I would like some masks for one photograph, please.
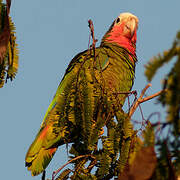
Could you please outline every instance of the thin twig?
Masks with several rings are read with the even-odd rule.
[[[82,155],[74,158],[70,160],[65,164],[55,171],[53,172],[52,176],[52,180],[54,180],[55,176],[66,166],[74,161],[78,160],[78,159],[90,157],[94,159],[96,158],[90,154],[91,155]]]
[[[94,27],[93,23],[91,19],[88,20],[90,31],[91,29],[91,34],[93,41],[92,46],[94,50],[97,40],[98,39],[95,39],[94,31]]]
[[[172,162],[172,157],[167,144],[167,141],[164,142],[165,144],[167,154],[166,159],[167,157],[167,162],[169,174],[169,179],[173,180],[177,180],[177,178],[175,172],[175,168]]]
[[[129,117],[131,118],[138,106],[139,106],[140,102],[142,99],[146,91],[151,85],[150,83],[147,85],[146,86],[142,91],[140,96],[135,102],[132,106],[129,111]]]
[[[125,94],[129,95],[132,94],[136,95],[137,93],[137,91],[135,90],[133,91],[129,91],[123,92],[125,91],[120,92],[116,92],[113,94]]]
[[[7,12],[8,16],[10,12],[11,0],[6,0]]]
[[[92,45],[94,53],[94,58],[95,56],[95,47],[97,40],[95,40],[94,32],[94,28],[93,23],[91,19],[89,19],[88,22],[90,30],[89,40],[88,45],[88,49],[92,50],[89,48],[91,47],[90,44],[90,37],[92,36],[93,41]],[[83,66],[86,61],[87,59],[88,61],[88,55],[87,53],[84,59],[84,61],[82,61],[81,65],[77,74],[76,87],[79,87],[77,86],[78,84],[80,74],[80,70],[81,70]],[[89,51],[90,53],[92,52],[90,51]],[[95,61],[95,58],[94,59]]]
[[[93,161],[92,160],[87,169],[89,173],[90,173],[94,166],[96,165],[97,161],[95,158]]]
[[[146,86],[142,91],[140,96],[135,102],[131,108],[129,112],[129,117],[133,117],[132,116],[139,105],[140,104],[149,100],[158,96],[163,93],[167,91],[166,89],[164,90],[162,90],[150,96],[143,98],[144,95],[147,90],[151,85],[150,83],[147,85]]]
[[[157,123],[154,123],[151,125],[157,127],[157,129],[155,133],[155,135],[157,138],[158,139],[159,139],[158,136],[159,133],[161,135],[162,128],[161,127],[161,116],[160,112],[155,112],[151,113],[147,119],[147,121],[151,121],[150,120],[153,116],[157,115],[158,118]]]
[[[142,129],[145,125],[146,120],[145,120],[141,106],[139,105],[140,112],[142,117],[142,121],[141,128]]]
[[[42,178],[40,179],[45,180],[46,171],[44,169],[42,176]]]
[[[93,41],[91,47],[90,51],[92,48],[94,57],[93,65],[93,69],[94,68],[96,67],[95,63],[97,63],[96,60],[96,42],[99,41],[95,38],[94,31],[94,27],[93,22],[90,18],[88,21],[90,30],[91,32],[91,36]],[[101,91],[104,96],[104,92],[105,90],[104,89],[105,83],[102,73],[102,68],[100,60],[100,57],[99,59],[100,73],[102,82],[103,84],[101,88],[102,88],[102,91]]]
[[[96,51],[95,53],[96,46],[96,42],[99,40],[95,39],[94,31],[94,27],[93,23],[91,19],[88,20],[90,31],[91,31],[92,41],[93,39],[92,46],[92,47],[94,55],[94,61],[96,61]]]
[[[148,83],[142,91],[140,96],[139,99],[142,99],[144,95],[148,88],[152,86],[152,84]]]
[[[165,90],[162,90],[150,96],[146,97],[141,100],[141,104],[142,103],[149,100],[154,98],[155,97],[156,97],[165,92],[167,92],[166,88]]]

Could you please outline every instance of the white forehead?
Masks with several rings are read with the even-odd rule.
[[[118,17],[121,19],[125,19],[129,17],[133,17],[138,20],[138,18],[134,15],[132,13],[126,12],[125,13],[121,13]]]

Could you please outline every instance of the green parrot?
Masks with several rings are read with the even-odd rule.
[[[33,176],[40,174],[45,170],[59,146],[64,144],[76,142],[82,142],[85,148],[90,151],[93,150],[98,139],[97,137],[102,133],[102,128],[107,122],[111,120],[122,107],[127,95],[122,92],[127,92],[131,90],[134,81],[135,65],[137,61],[136,52],[136,41],[137,37],[136,33],[138,26],[138,18],[134,15],[130,13],[121,13],[114,21],[102,39],[100,46],[94,50],[91,48],[75,56],[70,63],[51,103],[46,113],[38,133],[34,141],[31,145],[26,155],[25,164],[31,172]],[[101,127],[100,130],[96,127]]]

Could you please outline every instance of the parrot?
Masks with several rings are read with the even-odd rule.
[[[103,124],[101,127],[108,121],[110,121],[122,107],[128,94],[123,94],[123,92],[129,92],[132,88],[135,77],[135,66],[137,61],[136,50],[136,46],[138,23],[138,18],[134,15],[128,12],[123,12],[113,22],[108,31],[106,32],[101,41],[99,47],[90,48],[76,55],[69,64],[53,98],[46,112],[42,123],[33,143],[30,146],[25,158],[25,165],[34,177],[35,176],[43,172],[47,167],[53,157],[59,146],[74,142],[83,142],[84,146],[89,150],[92,150],[97,140],[96,138],[93,142],[92,131],[99,133],[98,124]]]

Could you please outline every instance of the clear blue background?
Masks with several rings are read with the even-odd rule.
[[[27,149],[33,140],[41,124],[44,115],[69,62],[76,54],[88,48],[89,31],[87,22],[90,18],[93,20],[95,28],[95,35],[99,42],[115,18],[122,12],[130,12],[139,17],[139,23],[137,49],[138,63],[136,69],[136,80],[133,88],[140,92],[143,87],[147,84],[144,74],[144,64],[151,58],[158,53],[170,47],[175,37],[176,32],[180,29],[180,0],[169,1],[159,0],[153,0],[149,1],[145,0],[90,0],[92,1],[84,0],[34,0],[28,1],[22,0],[12,1],[11,12],[12,19],[15,22],[20,54],[19,65],[19,70],[16,79],[12,82],[8,82],[0,91],[0,120],[1,124],[0,129],[0,179],[39,180],[40,176],[33,178],[24,166],[24,160]],[[47,177],[50,178],[51,172],[64,164],[67,160],[65,147],[60,147],[47,170]],[[154,105],[155,99],[150,102],[141,105],[146,119],[152,112],[159,111],[162,119],[164,114],[160,105]],[[169,64],[158,72],[158,76],[152,82],[152,86],[148,92],[149,95],[160,90],[162,76],[168,72]],[[141,120],[141,116],[138,111],[133,118],[135,120]]]

